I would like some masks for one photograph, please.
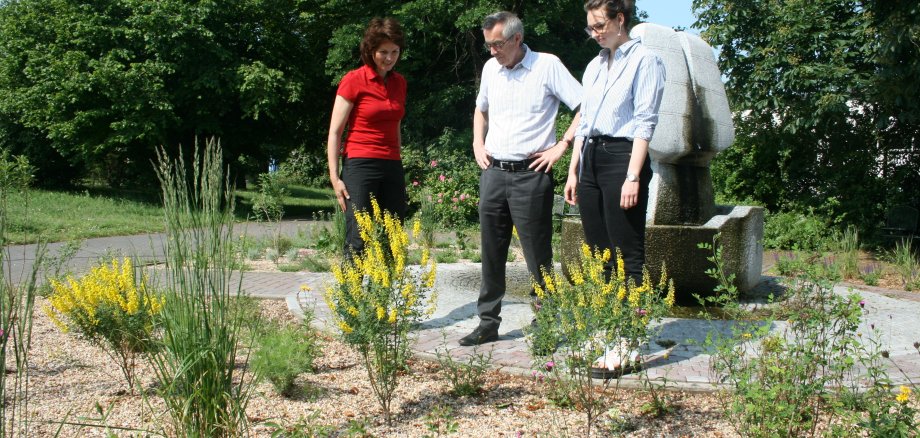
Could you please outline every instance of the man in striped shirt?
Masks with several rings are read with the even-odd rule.
[[[481,322],[473,332],[459,340],[460,345],[478,345],[497,340],[502,298],[505,293],[505,266],[513,228],[516,227],[529,271],[535,280],[542,282],[541,270],[552,271],[552,208],[554,184],[550,170],[563,155],[574,137],[574,126],[557,142],[555,138],[555,119],[561,101],[574,111],[582,101],[582,87],[555,55],[531,51],[523,42],[523,25],[515,13],[499,12],[486,17],[482,26],[486,47],[493,57],[484,65],[474,113],[473,148],[477,164],[483,169],[480,179],[480,205],[482,284],[477,305]]]

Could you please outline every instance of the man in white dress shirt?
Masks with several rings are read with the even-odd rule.
[[[477,304],[480,322],[473,332],[459,340],[460,345],[478,345],[497,340],[502,298],[505,293],[505,265],[512,234],[512,227],[516,226],[528,268],[535,280],[542,283],[541,269],[552,272],[552,211],[554,183],[550,169],[563,155],[574,137],[575,123],[557,143],[555,136],[555,121],[560,101],[574,111],[582,101],[582,87],[555,55],[531,51],[523,42],[523,25],[518,17],[510,12],[498,12],[485,18],[482,27],[486,46],[493,57],[484,65],[474,113],[473,136],[473,150],[478,165],[483,169],[480,179],[480,202],[479,206],[481,233],[482,284]]]

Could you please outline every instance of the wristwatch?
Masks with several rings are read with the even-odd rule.
[[[632,173],[627,173],[626,177],[626,181],[631,182],[637,182],[639,181],[639,177],[636,174]]]

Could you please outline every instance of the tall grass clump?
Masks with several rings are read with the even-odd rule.
[[[382,408],[387,422],[392,423],[390,406],[397,385],[399,372],[405,369],[410,353],[409,331],[426,315],[434,311],[435,296],[433,289],[435,278],[435,263],[428,250],[424,247],[420,266],[407,265],[409,236],[398,217],[379,208],[376,200],[372,200],[372,212],[357,211],[355,215],[365,247],[364,252],[345,262],[343,266],[333,268],[334,282],[327,287],[325,299],[334,316],[345,341],[357,348],[365,363],[372,389]],[[416,237],[420,226],[416,221]]]
[[[152,356],[152,363],[175,435],[191,437],[219,437],[248,435],[245,411],[252,389],[252,379],[236,366],[245,318],[239,317],[240,307],[232,304],[241,294],[241,276],[234,281],[230,268],[235,256],[232,248],[234,191],[223,171],[221,147],[217,141],[211,139],[199,153],[197,143],[192,166],[188,167],[181,153],[176,161],[169,160],[164,151],[159,151],[156,172],[161,185],[167,236],[165,251],[166,268],[160,289],[164,291],[165,302],[162,311],[162,348]]]
[[[11,158],[5,150],[0,155],[0,248],[0,290],[0,365],[5,366],[0,375],[0,436],[30,436],[28,418],[29,360],[34,304],[37,293],[36,281],[45,251],[45,244],[39,244],[35,253],[32,268],[29,272],[23,272],[25,278],[16,279],[7,277],[6,272],[15,275],[12,271],[7,247],[8,202],[10,195],[15,192],[26,191],[32,179],[32,167],[24,157]],[[15,369],[12,373],[6,367],[10,362],[8,356],[12,354]]]
[[[915,255],[915,250],[912,246],[910,239],[903,239],[897,243],[895,248],[888,254],[888,257],[898,275],[902,281],[902,284],[905,290],[909,291],[920,288],[920,262]]]
[[[840,236],[837,243],[837,250],[839,253],[839,260],[841,275],[846,279],[860,278],[859,261],[859,235],[857,229],[853,226],[848,226]]]

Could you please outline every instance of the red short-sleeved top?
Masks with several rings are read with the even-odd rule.
[[[348,72],[341,81],[338,87],[337,95],[341,96],[354,104],[348,119],[349,130],[344,145],[343,155],[349,158],[373,158],[395,160],[400,160],[399,135],[399,123],[405,114],[406,84],[404,77],[393,71],[389,72],[386,82],[371,66],[365,65],[360,68]]]

